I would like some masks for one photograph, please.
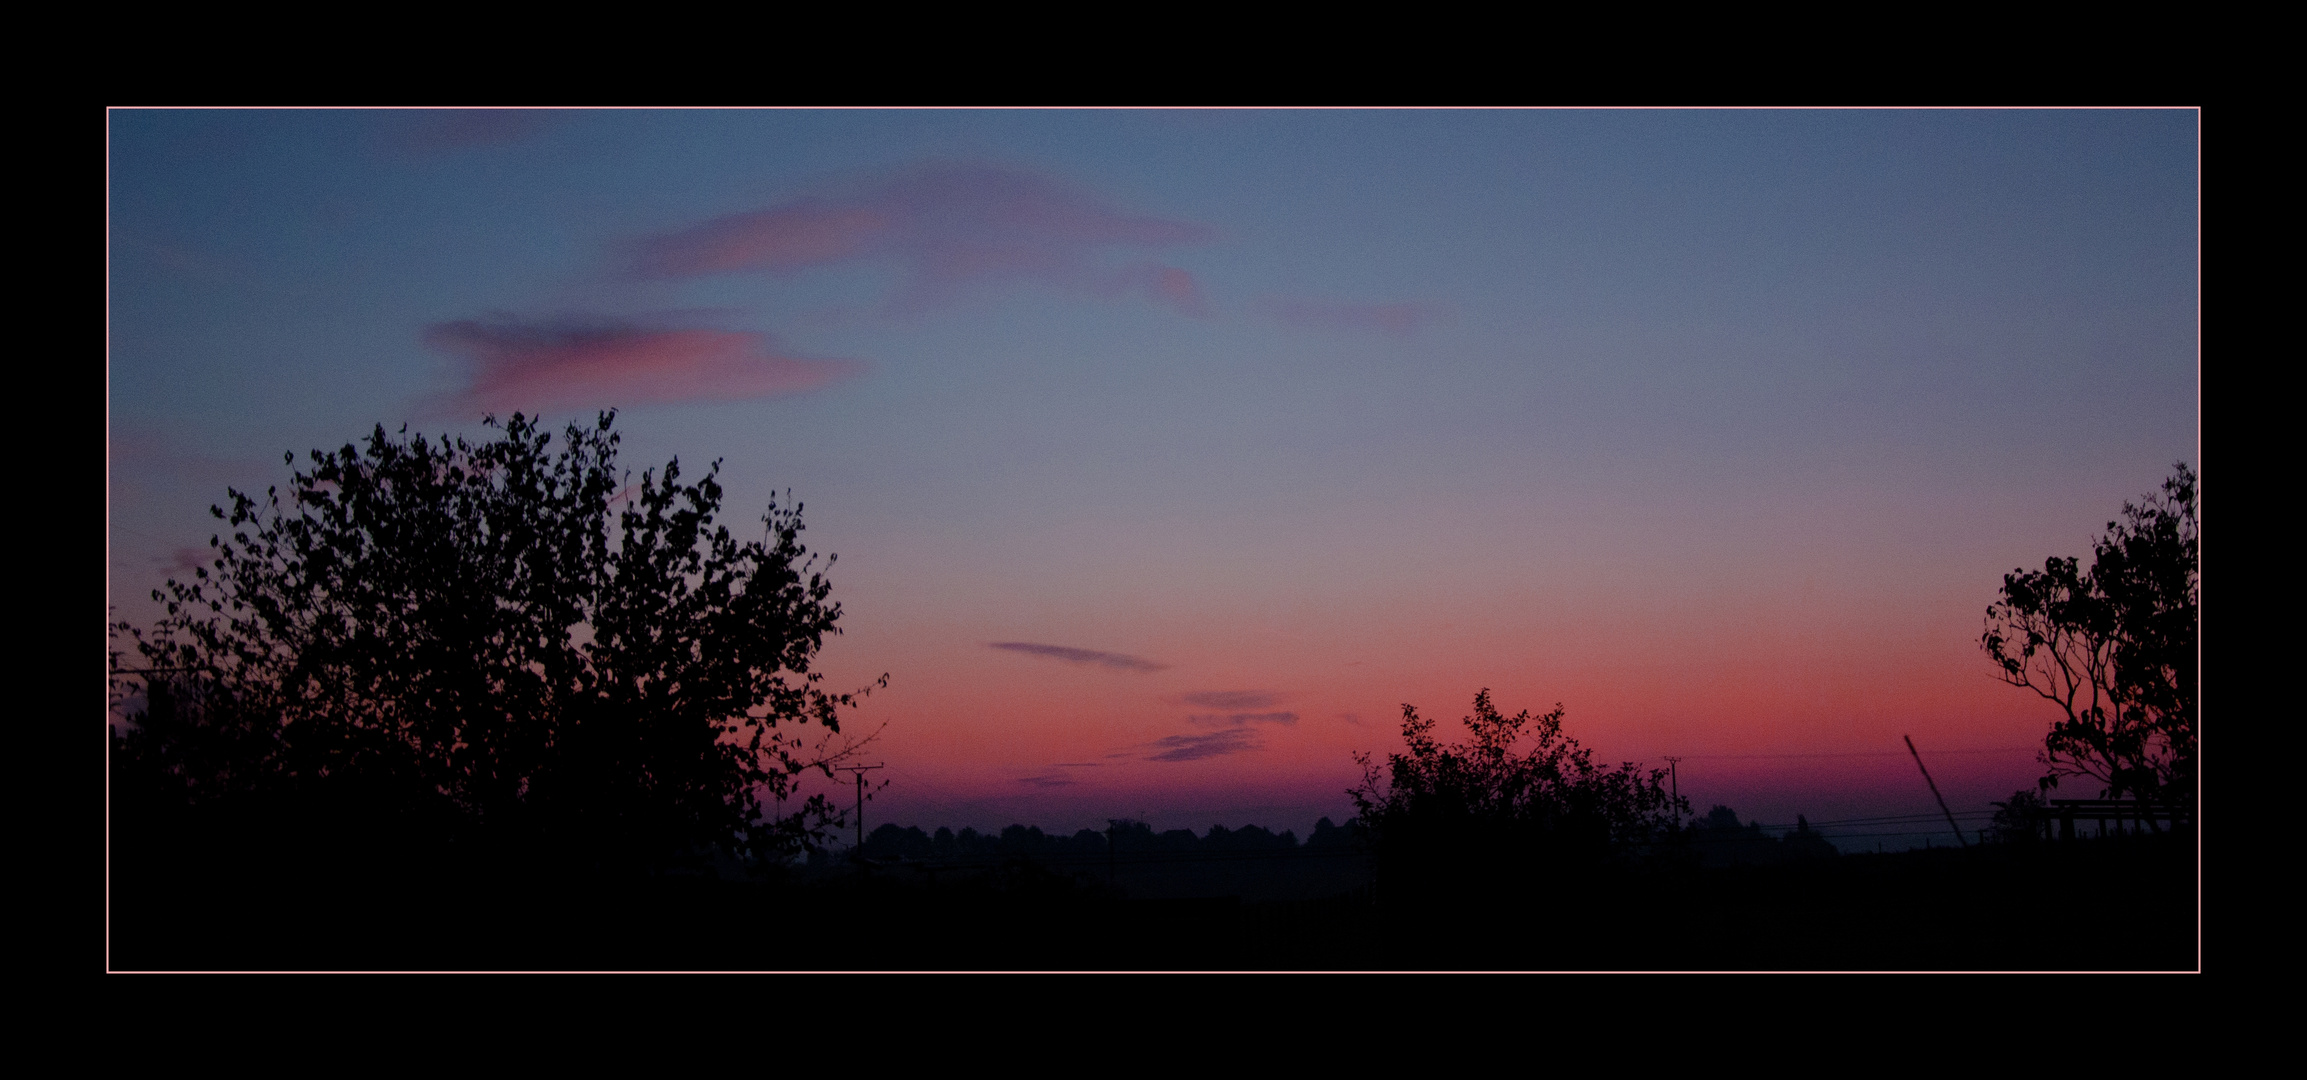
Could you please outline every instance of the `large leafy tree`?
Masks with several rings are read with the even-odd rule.
[[[182,808],[249,802],[276,808],[357,803],[371,815],[395,808],[442,833],[652,865],[717,849],[775,859],[813,841],[836,817],[822,795],[785,807],[806,770],[829,770],[828,741],[855,695],[825,692],[811,663],[842,611],[800,540],[801,506],[768,505],[761,539],[741,541],[719,523],[718,461],[698,482],[682,484],[678,460],[633,479],[617,469],[613,412],[589,427],[570,424],[558,445],[536,421],[515,413],[491,442],[389,435],[380,425],[363,446],[312,452],[307,467],[260,499],[235,490],[214,513],[231,531],[211,539],[212,563],[154,593],[167,613],[153,629],[116,624],[118,695],[144,690],[147,705],[115,739],[119,781]]]
[[[2130,504],[2093,544],[2093,563],[2085,569],[2076,558],[2051,557],[2040,571],[2016,570],[2005,576],[2000,600],[1988,608],[1981,644],[2005,682],[2033,691],[2061,709],[2038,758],[2047,768],[2039,787],[2046,792],[2068,777],[2096,781],[2101,796],[2159,801],[2183,818],[2191,813],[2195,790],[2200,597],[2198,478],[2182,461],[2157,493]]]

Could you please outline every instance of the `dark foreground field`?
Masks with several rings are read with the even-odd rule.
[[[108,911],[109,966],[115,970],[925,970],[2046,970],[2194,970],[2198,965],[2196,862],[2191,843],[2166,836],[2049,845],[1844,856],[1788,865],[1534,880],[1454,894],[1365,886],[1318,898],[1260,899],[1255,888],[1215,896],[1130,896],[1113,875],[1020,863],[928,875],[889,868],[846,870],[773,884],[686,876],[619,882],[464,871],[454,875],[300,870],[245,860],[230,868],[162,858],[114,867]]]

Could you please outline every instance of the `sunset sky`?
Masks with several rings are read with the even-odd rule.
[[[1454,723],[1484,686],[1507,712],[1565,705],[1567,730],[1609,761],[1679,757],[1682,794],[1771,823],[1936,810],[1899,737],[1911,734],[1958,811],[2031,785],[2052,706],[1997,681],[1976,640],[2004,572],[2073,554],[2180,460],[2198,460],[2198,117],[2193,111],[118,111],[109,114],[110,601],[114,617],[151,622],[150,590],[203,556],[224,491],[285,481],[281,455],[358,440],[375,425],[483,439],[482,415],[520,410],[560,423],[614,405],[629,468],[721,460],[728,521],[750,522],[774,492],[793,491],[847,614],[821,665],[836,688],[891,678],[850,721],[889,767],[867,823],[1081,828],[1126,815],[1169,827],[1291,827],[1350,815],[1355,751],[1398,750],[1402,704]]]

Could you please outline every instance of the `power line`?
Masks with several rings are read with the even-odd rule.
[[[1924,815],[1863,819],[1845,819],[1837,821],[1813,821],[1808,823],[1812,829],[1817,830],[1830,828],[1843,829],[1912,824],[1941,819],[1942,815]],[[1955,818],[1976,821],[1992,818],[1992,811],[1964,811],[1954,813]],[[1775,824],[1760,823],[1762,828],[1770,830],[1796,829],[1796,824]]]
[[[1896,751],[1876,752],[1779,752],[1728,754],[1687,754],[1666,760],[1748,760],[1894,757],[1898,756]],[[1944,750],[1934,750],[1934,755],[1963,754],[2033,753],[2040,747],[2016,747],[2012,748],[1979,748]]]

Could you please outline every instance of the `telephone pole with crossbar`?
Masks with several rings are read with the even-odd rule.
[[[839,766],[839,770],[851,772],[855,779],[857,795],[856,814],[856,849],[858,857],[862,859],[863,831],[862,805],[865,792],[865,772],[885,767],[882,763],[868,766]]]

